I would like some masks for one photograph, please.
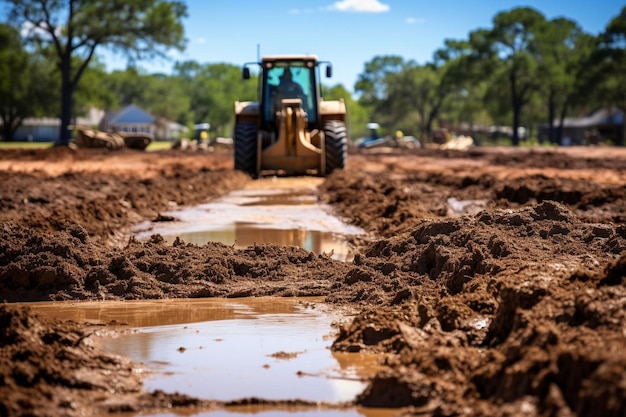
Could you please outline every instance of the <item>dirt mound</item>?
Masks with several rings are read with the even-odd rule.
[[[77,224],[66,231],[42,233],[20,225],[0,224],[0,293],[6,301],[88,299],[92,300],[115,299],[142,299],[257,296],[273,295],[282,296],[324,296],[333,282],[335,274],[342,275],[349,267],[324,255],[318,256],[299,248],[270,245],[259,245],[240,250],[217,243],[210,243],[201,247],[179,241],[169,246],[158,234],[146,243],[131,239],[126,246],[117,248],[89,238],[87,231]]]
[[[317,295],[355,311],[354,319],[342,327],[332,349],[353,352],[381,352],[388,368],[373,378],[356,403],[370,407],[409,407],[407,415],[562,416],[625,416],[626,294],[625,151],[596,149],[546,151],[475,148],[469,152],[422,150],[395,152],[350,152],[348,169],[330,174],[319,191],[320,200],[331,204],[343,218],[368,230],[352,262],[344,263],[297,248],[274,245],[255,245],[241,250],[219,244],[197,246],[178,241],[168,246],[159,235],[143,243],[129,238],[128,228],[144,219],[168,219],[162,212],[208,200],[243,186],[250,178],[232,170],[232,154],[82,150],[6,151],[0,155],[0,299],[12,301]],[[141,393],[132,364],[99,351],[87,344],[90,328],[76,324],[50,322],[4,304],[0,310],[0,398],[5,398],[0,415],[41,414],[71,415],[100,406],[113,411],[150,411],[155,407],[188,406],[198,409],[217,405],[161,392]]]
[[[47,321],[36,316],[26,309],[17,308],[2,304],[0,308],[0,375],[0,396],[2,400],[0,404],[0,415],[53,415],[43,410],[58,410],[53,414],[78,415],[80,410],[90,408],[90,402],[113,394],[120,396],[141,393],[141,382],[132,365],[129,361],[98,350],[86,343],[90,331],[70,323],[62,323]]]
[[[361,405],[373,407],[416,407],[416,411],[444,415],[507,415],[506,411],[528,406],[533,415],[556,415],[565,408],[579,415],[623,415],[626,409],[616,398],[625,398],[626,386],[606,384],[613,376],[626,372],[623,325],[626,320],[626,288],[624,284],[624,264],[626,260],[626,229],[622,226],[583,223],[570,211],[559,203],[545,202],[529,208],[488,212],[451,220],[425,220],[410,232],[372,244],[356,262],[405,282],[405,297],[400,304],[365,311],[341,331],[333,346],[335,350],[396,352],[387,362],[392,369],[378,375],[358,400]],[[472,413],[464,412],[470,404]]]

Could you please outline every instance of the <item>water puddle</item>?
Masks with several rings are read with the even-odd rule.
[[[108,351],[142,363],[149,371],[143,385],[146,391],[160,390],[181,393],[204,399],[225,401],[253,397],[275,400],[300,399],[314,401],[337,402],[351,401],[365,388],[367,379],[381,369],[380,356],[359,354],[333,353],[329,349],[335,334],[333,323],[343,319],[339,311],[332,312],[316,298],[294,299],[266,297],[246,299],[201,299],[101,302],[73,302],[27,303],[32,308],[46,316],[83,323],[95,323],[113,325],[127,324],[131,331],[105,332],[93,339]],[[376,415],[357,410],[343,412],[329,410],[324,412],[316,411],[316,415]],[[285,410],[285,414],[308,415]],[[229,411],[227,415],[237,415],[238,411]],[[216,412],[201,414],[214,416]]]
[[[316,188],[323,179],[312,177],[301,178],[258,179],[247,188],[236,191],[218,200],[205,204],[162,214],[175,220],[167,222],[144,222],[136,227],[135,234],[138,240],[146,239],[155,234],[160,234],[167,242],[172,243],[177,237],[185,242],[201,245],[211,241],[242,248],[257,244],[269,243],[292,246],[297,246],[318,254],[325,253],[337,260],[348,260],[351,255],[346,236],[365,233],[361,229],[344,223],[332,214],[330,208],[317,202]]]
[[[330,352],[336,329],[333,324],[346,318],[337,311],[332,311],[318,299],[292,299],[267,297],[247,299],[201,299],[98,302],[28,303],[32,308],[50,317],[82,323],[106,324],[93,340],[108,351],[129,358],[147,369],[143,390],[176,392],[203,399],[225,401],[255,397],[270,400],[301,400],[337,403],[352,401],[366,386],[366,380],[382,369],[380,356]],[[316,192],[322,178],[306,177],[255,180],[250,186],[211,203],[160,214],[172,217],[175,221],[146,222],[136,226],[135,235],[140,241],[158,233],[169,243],[178,239],[200,245],[213,241],[242,248],[255,244],[270,243],[302,247],[317,254],[326,253],[336,259],[349,260],[351,256],[347,236],[365,233],[360,229],[347,225],[331,214],[330,208],[317,203]],[[199,413],[181,411],[176,413],[152,414],[162,416],[187,415],[206,416],[229,415],[322,415],[378,417],[394,415],[399,410],[376,410],[357,408],[349,410],[287,410],[258,406]]]

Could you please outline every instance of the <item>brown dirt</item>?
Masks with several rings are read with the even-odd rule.
[[[144,219],[158,219],[161,212],[206,201],[243,186],[251,179],[232,170],[232,155],[227,152],[206,153],[74,150],[0,151],[0,299],[7,301],[0,306],[0,415],[86,415],[104,410],[147,411],[179,406],[207,409],[223,405],[160,392],[144,393],[133,364],[89,345],[90,327],[74,323],[51,322],[11,303],[22,301],[268,296],[324,296],[327,303],[354,308],[356,318],[343,326],[332,348],[339,351],[385,353],[387,369],[376,376],[354,403],[367,407],[402,407],[405,415],[456,416],[626,416],[626,149],[605,148],[535,149],[476,148],[467,152],[427,150],[350,152],[348,170],[330,175],[319,189],[319,199],[333,205],[341,216],[371,232],[366,239],[355,240],[358,250],[353,262],[344,263],[297,248],[261,244],[240,250],[220,244],[197,246],[180,242],[168,246],[159,235],[143,243],[130,238],[129,227]],[[452,210],[450,200],[476,200],[463,214]],[[238,404],[260,401],[244,398]],[[285,405],[307,406],[296,401]]]

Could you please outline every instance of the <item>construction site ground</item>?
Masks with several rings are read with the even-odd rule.
[[[180,407],[190,410],[208,410],[249,403],[302,408],[346,407],[397,408],[400,415],[441,416],[626,416],[626,149],[606,147],[580,148],[474,148],[464,151],[428,149],[350,149],[347,169],[328,176],[318,189],[318,197],[347,222],[368,231],[351,240],[356,255],[347,263],[295,247],[262,244],[240,249],[217,243],[198,246],[180,242],[166,244],[158,235],[144,242],[132,238],[131,228],[142,221],[158,219],[167,210],[203,203],[241,188],[253,180],[232,168],[232,153],[226,149],[213,152],[173,150],[154,151],[52,148],[44,150],[0,150],[0,300],[0,415],[75,416],[117,411],[150,413]],[[350,404],[319,404],[293,399],[283,403],[250,397],[226,404],[172,393],[144,391],[138,365],[89,344],[94,325],[49,319],[17,305],[24,302],[76,300],[132,300],[260,296],[283,297],[321,296],[327,306],[351,310],[351,318],[340,327],[331,348],[340,352],[382,353],[386,368],[370,380],[366,389]]]

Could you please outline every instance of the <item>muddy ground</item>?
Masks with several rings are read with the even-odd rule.
[[[431,150],[350,152],[347,170],[330,175],[319,189],[319,199],[332,205],[345,220],[366,229],[370,234],[353,242],[357,252],[353,261],[345,263],[296,248],[262,244],[239,250],[218,243],[196,246],[179,241],[168,246],[159,235],[143,243],[130,238],[130,226],[146,219],[163,219],[162,212],[207,201],[242,187],[251,179],[232,170],[232,155],[227,151],[210,152],[162,151],[155,152],[52,149],[38,150],[0,150],[0,299],[6,302],[0,306],[0,415],[86,415],[109,411],[147,411],[180,406],[208,409],[227,405],[159,392],[143,392],[135,364],[92,347],[88,336],[96,330],[82,323],[54,322],[11,303],[50,300],[111,300],[198,297],[323,296],[328,304],[354,308],[355,318],[342,326],[332,348],[343,352],[384,352],[389,369],[378,374],[354,403],[366,407],[398,407],[402,415],[451,416],[626,416],[626,149],[604,148],[536,149],[476,148],[464,152]],[[241,399],[241,403],[263,400]]]

